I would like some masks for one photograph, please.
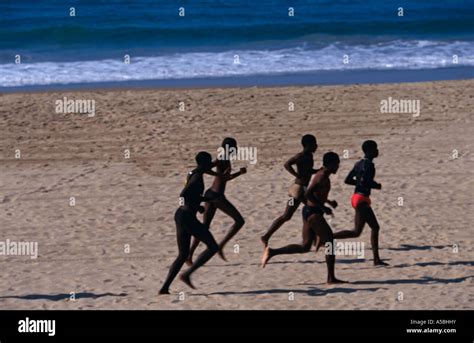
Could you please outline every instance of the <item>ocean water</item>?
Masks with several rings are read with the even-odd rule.
[[[82,84],[126,81],[169,80],[251,76],[256,77],[334,71],[432,70],[459,67],[474,67],[474,0],[405,0],[393,1],[371,0],[279,0],[241,1],[195,0],[108,0],[61,1],[57,0],[1,0],[0,5],[0,87]],[[404,17],[397,16],[398,7],[403,7]],[[184,7],[185,17],[180,17],[178,13],[180,7]],[[21,64],[15,64],[15,55],[21,55]],[[130,64],[124,63],[124,55],[130,55]],[[75,8],[75,17],[70,16],[70,6]],[[294,16],[289,16],[289,7],[294,7]],[[453,63],[453,54],[458,56],[457,63]],[[344,63],[344,55],[348,55],[348,63]]]

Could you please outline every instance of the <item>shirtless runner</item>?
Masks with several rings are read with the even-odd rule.
[[[292,254],[309,252],[312,244],[317,238],[321,245],[328,243],[333,245],[333,234],[332,230],[324,218],[324,214],[332,215],[332,209],[324,205],[327,204],[334,208],[338,207],[336,201],[327,199],[331,186],[329,176],[337,172],[340,162],[339,156],[333,152],[327,152],[323,158],[323,167],[314,176],[305,194],[308,203],[303,207],[303,218],[304,222],[303,229],[303,244],[292,244],[281,248],[275,249],[267,247],[262,257],[262,267],[264,267],[273,256],[284,254]],[[330,250],[326,255],[326,261],[328,274],[327,279],[327,284],[345,283],[335,277],[335,258],[334,251]]]
[[[316,137],[312,135],[308,134],[302,137],[301,143],[303,146],[303,151],[302,151],[291,158],[284,164],[285,169],[296,178],[294,183],[289,190],[289,195],[291,198],[287,203],[284,213],[277,218],[271,225],[266,233],[260,238],[265,247],[267,247],[271,237],[284,223],[290,220],[304,198],[304,194],[308,185],[312,175],[317,171],[314,168],[313,155],[316,151],[318,147]],[[294,170],[293,165],[296,165],[297,171]]]

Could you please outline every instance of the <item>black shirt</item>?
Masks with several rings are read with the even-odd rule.
[[[365,158],[360,160],[356,163],[351,171],[346,178],[346,183],[350,184],[355,185],[355,193],[359,193],[363,195],[370,196],[371,190],[373,188],[377,188],[378,183],[374,181],[375,173],[375,167],[373,162],[367,158]]]
[[[203,199],[202,195],[204,191],[204,183],[202,174],[197,172],[193,170],[193,171],[188,174],[187,182],[185,187],[180,194],[180,197],[184,198],[184,206],[190,206],[195,209],[197,209]]]

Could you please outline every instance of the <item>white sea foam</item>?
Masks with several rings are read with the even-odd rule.
[[[260,75],[331,70],[377,70],[400,69],[427,69],[454,66],[474,66],[474,42],[394,41],[389,43],[366,45],[347,45],[335,43],[319,49],[309,49],[305,47],[275,50],[251,50],[216,52],[197,52],[149,57],[131,57],[131,64],[125,64],[122,59],[68,62],[50,62],[15,64],[0,64],[0,87],[32,86],[37,85],[84,83],[124,81],[178,79]],[[240,64],[234,64],[235,55],[239,55]],[[453,55],[458,55],[458,64],[453,64]],[[348,55],[349,63],[343,64],[344,55]]]

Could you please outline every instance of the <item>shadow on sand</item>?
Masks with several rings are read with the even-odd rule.
[[[0,296],[0,299],[12,299],[33,300],[41,300],[58,301],[70,299],[71,294],[67,293],[61,293],[59,294],[38,294],[20,295],[4,296]],[[95,299],[107,296],[123,297],[128,295],[125,293],[121,293],[117,294],[113,293],[101,293],[99,294],[87,292],[75,293],[75,299],[88,298]]]
[[[419,279],[399,279],[377,280],[370,280],[354,281],[350,284],[359,285],[368,285],[399,284],[434,284],[438,283],[439,284],[460,283],[474,277],[474,276],[468,276],[456,278],[447,279],[428,277],[430,276],[426,276]]]
[[[266,265],[279,264],[324,264],[326,263],[323,257],[322,259],[315,260],[317,259],[311,260],[301,260],[291,261],[287,260],[279,261],[272,260]],[[344,259],[340,258],[335,262],[338,264],[348,264],[365,263],[372,260],[362,259]],[[257,266],[261,266],[261,263],[253,263],[249,265],[252,265]],[[389,261],[391,259],[382,259],[385,261]]]
[[[303,294],[311,296],[324,296],[330,294],[338,294],[336,293],[349,294],[359,292],[374,292],[381,289],[385,290],[386,288],[381,287],[365,288],[356,288],[338,287],[326,289],[323,289],[312,287],[305,290],[297,290],[289,288],[281,289],[279,288],[263,290],[237,291],[224,291],[205,294],[192,294],[195,296],[224,295],[249,295],[272,294],[287,294],[291,292],[298,294]],[[399,279],[377,280],[372,280],[354,281],[346,284],[349,285],[360,285],[409,284],[434,284],[438,283],[441,284],[460,283],[474,277],[474,276],[462,277],[449,279],[445,279],[429,277],[425,277],[418,279]]]
[[[448,248],[452,248],[452,246],[450,245],[431,245],[421,246],[406,244],[402,244],[398,247],[394,248],[386,248],[386,250],[399,251],[421,250],[441,249]]]
[[[470,266],[474,266],[474,261],[460,261],[444,262],[433,261],[429,262],[419,262],[412,264],[402,264],[390,266],[393,268],[402,268],[418,266],[424,267],[429,266],[454,266],[461,265]]]
[[[271,294],[287,294],[291,292],[298,294],[303,294],[311,296],[324,296],[328,294],[342,293],[347,294],[364,291],[369,292],[374,292],[381,289],[386,289],[384,288],[350,288],[338,287],[327,289],[323,289],[311,287],[306,290],[284,289],[253,290],[249,291],[229,291],[215,292],[207,294],[192,294],[196,296],[203,295],[207,296],[212,295],[248,295]]]

